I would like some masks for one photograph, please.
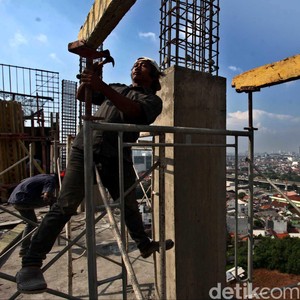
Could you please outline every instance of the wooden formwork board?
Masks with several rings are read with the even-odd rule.
[[[236,76],[232,80],[232,85],[236,90],[238,92],[245,92],[259,90],[260,88],[267,87],[275,85],[280,84],[294,80],[300,79],[300,55],[298,54],[273,63],[264,65],[250,70]]]
[[[90,47],[94,48],[98,48],[117,25],[132,6],[135,4],[136,0],[95,0],[92,6],[90,11],[87,16],[86,21],[80,29],[78,36],[78,40],[85,40]]]
[[[18,134],[23,135],[24,131],[23,113],[21,103],[14,101],[0,101],[0,131],[1,135],[0,142],[0,173],[26,156],[24,149],[20,145],[20,141],[16,137]],[[26,177],[26,165],[24,161],[12,169],[5,173],[0,177],[0,183],[4,183],[7,184],[12,183],[16,183],[20,181]],[[11,134],[14,138],[8,136]]]

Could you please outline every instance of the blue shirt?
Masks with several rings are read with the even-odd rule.
[[[46,192],[51,194],[54,193],[56,186],[56,182],[55,175],[51,174],[39,174],[34,176],[27,178],[20,182],[20,183],[13,191],[8,200],[8,203],[15,204],[31,204],[41,202],[43,201],[42,196]]]

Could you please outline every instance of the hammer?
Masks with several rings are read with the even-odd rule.
[[[112,63],[113,67],[114,67],[115,63],[113,57],[111,56],[109,56],[104,59],[104,60],[94,64],[93,66],[95,71],[98,72],[102,70],[103,65],[107,64],[108,63]],[[76,77],[76,78],[80,80],[81,78],[81,74],[77,74]]]
[[[98,63],[99,70],[100,69],[102,69],[102,66],[107,63],[112,63],[113,67],[115,63],[113,58],[110,54],[109,50],[98,51],[95,49],[87,45],[86,41],[82,40],[81,40],[79,41],[72,42],[68,44],[68,49],[69,51],[78,55],[85,58],[90,59],[105,58],[104,60]],[[79,73],[75,78],[80,79],[81,75]],[[96,67],[96,72],[97,70],[97,66],[95,63],[94,67]]]

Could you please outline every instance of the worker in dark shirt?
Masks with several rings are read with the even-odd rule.
[[[117,123],[142,124],[150,125],[162,111],[162,100],[155,94],[161,88],[159,80],[162,75],[156,62],[150,58],[142,57],[135,62],[131,71],[132,84],[128,86],[121,84],[113,84],[109,85],[102,81],[97,68],[93,70],[85,70],[81,75],[81,82],[77,94],[79,100],[84,101],[85,91],[87,85],[93,90],[92,102],[100,106],[95,115],[106,122]],[[41,270],[42,262],[46,257],[63,227],[76,212],[84,197],[84,164],[83,141],[83,132],[81,131],[76,138],[73,144],[58,200],[44,218],[32,240],[28,252],[22,259],[22,269],[18,272],[16,280],[19,292],[28,293],[35,293],[44,291],[47,286]],[[114,200],[119,198],[119,178],[118,161],[117,132],[104,132],[97,129],[93,134],[93,159],[98,168],[103,185],[107,189]],[[151,240],[145,231],[134,190],[125,197],[125,223],[131,236],[141,253],[142,257],[146,258],[159,249],[159,242]],[[136,179],[131,156],[131,148],[124,149],[124,159],[123,163],[124,175],[124,186],[125,190],[132,186]],[[132,133],[124,133],[124,142],[135,142],[140,134],[131,132]],[[166,240],[165,247],[167,251],[172,248],[174,244],[172,240]]]
[[[54,194],[56,189],[58,186],[58,176],[55,174],[39,174],[34,176],[27,178],[22,181],[15,187],[8,200],[8,203],[12,204],[19,212],[22,217],[26,218],[35,223],[37,223],[37,219],[35,209],[53,204],[55,200]],[[25,238],[21,244],[21,248],[19,254],[21,257],[25,255],[29,247],[30,243],[30,238]],[[35,227],[32,223],[27,223],[23,232],[23,238],[31,232]]]

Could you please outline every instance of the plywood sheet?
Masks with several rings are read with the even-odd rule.
[[[23,113],[21,103],[16,101],[0,101],[0,158],[0,172],[4,171],[9,167],[17,162],[25,156],[24,150],[20,146],[18,139],[18,135],[22,135],[24,132],[24,128]],[[12,169],[0,176],[0,183],[4,183],[6,184],[19,182],[26,177],[25,161]]]

